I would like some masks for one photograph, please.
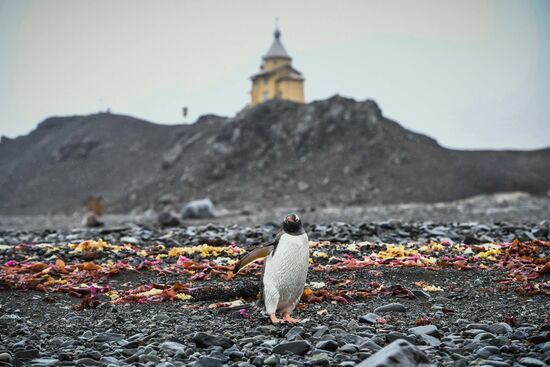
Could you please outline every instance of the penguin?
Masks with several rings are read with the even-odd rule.
[[[265,258],[262,280],[262,288],[259,301],[264,303],[265,309],[272,323],[277,324],[284,322],[293,323],[298,323],[302,320],[290,317],[303,292],[309,268],[309,240],[299,217],[295,214],[289,214],[284,218],[282,229],[274,239],[253,250],[238,262],[234,269],[235,275],[244,267],[257,260]],[[278,313],[282,315],[282,319],[276,317]]]

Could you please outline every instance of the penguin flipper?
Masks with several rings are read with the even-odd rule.
[[[252,251],[239,261],[236,265],[234,269],[234,273],[236,274],[245,267],[250,264],[266,257],[274,250],[274,245],[269,245],[263,247],[257,248]]]
[[[267,242],[263,243],[263,245],[253,250],[239,261],[236,265],[233,271],[235,275],[236,274],[245,267],[251,263],[264,258],[275,252],[280,238],[283,233],[278,233],[273,239]]]

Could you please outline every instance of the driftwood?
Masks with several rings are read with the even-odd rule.
[[[251,280],[247,280],[242,282],[232,282],[231,286],[224,285],[204,286],[191,289],[189,293],[195,301],[202,301],[225,302],[241,298],[248,301],[252,301],[256,299],[260,291],[260,280],[253,281]]]

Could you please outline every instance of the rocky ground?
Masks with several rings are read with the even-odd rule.
[[[379,205],[336,207],[309,206],[300,208],[268,207],[252,210],[228,210],[223,207],[216,207],[217,217],[205,220],[187,220],[182,223],[188,225],[201,225],[212,223],[230,226],[235,224],[247,226],[273,222],[275,218],[281,218],[288,213],[296,211],[310,223],[318,223],[341,222],[355,224],[366,222],[382,222],[396,219],[407,222],[447,223],[452,222],[476,222],[483,223],[504,222],[517,224],[526,223],[536,223],[550,218],[550,196],[535,196],[522,192],[508,192],[488,195],[481,195],[455,201],[432,203],[406,203]],[[25,216],[4,215],[0,212],[0,230],[9,230],[13,229],[28,230],[61,229],[67,231],[82,227],[83,212],[76,212],[71,215],[53,214]],[[153,226],[158,225],[157,214],[154,210],[130,214],[111,214],[107,212],[102,219],[108,227],[124,227],[130,225]]]
[[[272,236],[277,226],[268,224],[261,226],[207,224],[160,229],[155,227],[133,225],[95,229],[55,230],[0,230],[0,365],[111,366],[124,365],[163,366],[364,365],[521,366],[544,366],[550,364],[550,264],[550,222],[481,224],[469,222],[441,223],[402,222],[396,220],[381,222],[313,224],[306,226],[311,240],[311,267],[304,295],[295,316],[304,319],[301,324],[273,326],[254,304],[262,264],[254,264],[235,276],[231,266],[245,251]]]

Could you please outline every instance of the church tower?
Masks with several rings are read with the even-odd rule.
[[[276,99],[281,99],[300,103],[304,103],[304,79],[301,73],[290,64],[292,60],[286,51],[281,41],[281,33],[277,26],[275,30],[273,43],[264,57],[262,63],[260,72],[252,76],[251,105],[253,106],[267,100]]]

